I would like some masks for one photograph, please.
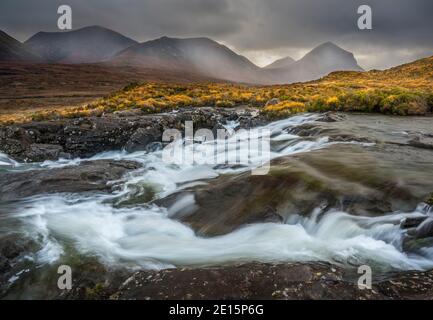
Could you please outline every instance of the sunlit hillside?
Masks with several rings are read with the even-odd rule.
[[[34,120],[49,119],[63,117],[99,116],[103,114],[127,110],[138,109],[146,113],[156,113],[182,107],[199,107],[232,108],[244,105],[257,107],[271,117],[281,117],[300,112],[334,111],[353,112],[373,112],[398,115],[425,115],[432,112],[433,104],[433,56],[384,71],[354,72],[335,72],[317,81],[287,85],[263,86],[257,86],[223,83],[186,83],[180,84],[156,82],[149,82],[141,84],[135,83],[127,86],[123,89],[108,96],[82,107],[37,112],[30,117]]]

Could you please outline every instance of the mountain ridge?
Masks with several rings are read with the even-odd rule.
[[[128,64],[165,69],[169,68],[177,70],[193,71],[202,73],[204,75],[232,81],[254,81],[260,68],[245,57],[238,54],[226,46],[206,37],[184,38],[174,38],[165,36],[157,39],[144,42],[133,46],[122,51],[113,58],[111,62],[119,64]]]
[[[21,47],[36,56],[40,56],[42,62],[63,64],[106,63],[115,65],[144,67],[155,70],[171,70],[189,73],[200,74],[207,77],[229,81],[256,84],[277,84],[310,81],[318,79],[336,71],[364,71],[359,65],[354,55],[331,42],[325,42],[314,48],[298,61],[285,57],[277,60],[264,68],[260,68],[244,56],[232,50],[227,46],[207,37],[179,38],[165,36],[140,43],[117,32],[100,26],[89,26],[72,31],[60,32],[38,32],[27,40]]]
[[[297,61],[285,68],[281,68],[269,70],[266,72],[272,72],[273,83],[289,83],[310,81],[322,78],[330,73],[337,71],[364,71],[359,65],[353,53],[345,50],[331,42],[325,42],[314,48]]]

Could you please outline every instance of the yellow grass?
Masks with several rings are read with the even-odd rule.
[[[272,117],[283,117],[300,112],[318,112],[330,110],[348,112],[378,112],[387,114],[406,115],[425,115],[433,110],[433,56],[405,65],[384,71],[356,72],[336,72],[316,81],[287,85],[265,86],[251,86],[238,84],[216,83],[184,83],[180,84],[153,82],[138,84],[132,84],[117,92],[82,107],[60,109],[52,111],[44,111],[33,114],[25,120],[37,120],[67,117],[99,116],[105,113],[128,110],[139,109],[147,113],[154,113],[181,107],[201,107],[230,108],[245,105],[261,108],[262,112]],[[271,99],[276,99],[273,104],[267,104]],[[17,116],[18,121],[24,120]]]

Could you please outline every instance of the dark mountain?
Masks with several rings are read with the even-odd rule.
[[[237,54],[225,46],[207,38],[195,38],[183,39],[163,37],[158,39],[133,46],[119,53],[112,61],[112,63],[137,65],[157,69],[182,70],[186,72],[192,72],[215,78],[233,81],[256,83],[260,82],[259,78],[261,69],[255,65],[246,58]]]
[[[364,71],[358,64],[352,53],[344,50],[331,42],[327,42],[317,47],[304,56],[303,58],[289,66],[290,67],[268,70],[265,72],[267,76],[271,76],[274,83],[288,83],[308,81],[318,79],[334,71]]]
[[[38,61],[38,57],[28,50],[25,45],[10,36],[4,32],[0,30],[0,61]]]
[[[137,42],[114,31],[97,26],[90,26],[75,31],[61,32],[40,32],[36,34],[29,39],[25,43],[28,48],[40,56],[45,61],[51,63],[90,63],[101,62],[109,59],[119,52],[133,45],[137,44]]]
[[[296,62],[293,58],[289,57],[287,57],[277,60],[263,68],[268,70],[271,69],[286,68],[291,66],[292,64]]]

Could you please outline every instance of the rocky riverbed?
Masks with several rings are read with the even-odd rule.
[[[144,114],[140,111],[133,112],[129,111],[110,114],[100,117],[93,117],[29,123],[16,125],[4,126],[0,128],[0,143],[3,152],[17,160],[28,162],[38,162],[46,160],[55,160],[62,158],[90,157],[102,152],[124,149],[129,152],[145,150],[153,142],[161,143],[164,130],[175,128],[183,131],[186,121],[193,121],[195,127],[215,130],[221,127],[221,123],[232,120],[239,120],[239,125],[243,128],[255,127],[266,122],[265,118],[255,109],[245,107],[234,110],[227,109],[201,108],[181,109],[166,114],[148,115]]]
[[[271,122],[252,108],[229,109],[180,109],[166,114],[148,115],[127,112],[92,118],[55,120],[0,127],[0,296],[4,298],[119,299],[257,299],[355,299],[432,298],[433,240],[433,223],[431,195],[433,190],[433,151],[431,118],[336,114],[307,114]],[[264,175],[254,175],[251,170],[263,164],[259,158],[252,158],[248,164],[167,163],[163,162],[162,137],[165,128],[184,129],[185,121],[193,121],[195,129],[226,129],[231,132],[225,152],[243,152],[238,143],[246,140],[236,129],[264,128],[270,131],[270,170]],[[373,270],[374,290],[359,290],[357,286],[357,267],[368,264]],[[64,292],[57,288],[58,265],[70,265],[73,271],[73,290]],[[200,153],[211,147],[211,143],[199,143]]]

